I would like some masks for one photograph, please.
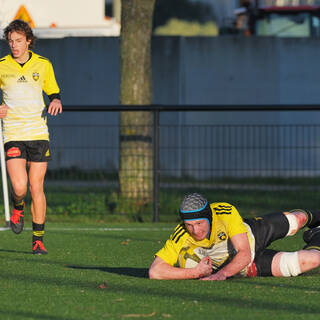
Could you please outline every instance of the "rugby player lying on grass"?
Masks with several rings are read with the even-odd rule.
[[[209,204],[201,194],[193,193],[184,198],[180,207],[180,213],[183,223],[179,224],[166,242],[163,248],[156,253],[155,258],[149,270],[149,278],[154,279],[191,279],[212,280],[225,280],[230,277],[239,276],[249,277],[262,276],[289,277],[298,275],[318,267],[320,263],[320,212],[312,212],[305,210],[297,209],[286,212],[273,213],[259,217],[247,219],[242,219],[236,208],[229,203],[219,202]],[[302,250],[294,252],[280,252],[266,248],[274,241],[294,234],[303,227],[310,228],[302,234],[306,244]]]

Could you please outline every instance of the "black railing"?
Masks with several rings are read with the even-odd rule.
[[[79,183],[118,187],[117,175],[119,167],[119,130],[120,126],[118,112],[131,111],[151,111],[153,115],[152,131],[153,173],[153,221],[159,221],[159,210],[160,188],[168,190],[172,189],[241,190],[296,190],[300,187],[307,189],[317,190],[320,179],[320,112],[320,105],[311,105],[247,106],[243,105],[233,106],[215,106],[202,105],[194,106],[64,106],[66,116],[49,121],[53,134],[52,144],[54,160],[50,166],[48,178],[51,181],[65,179]],[[294,124],[285,119],[275,123],[269,120],[264,121],[260,119],[258,124],[254,123],[255,114],[260,112],[275,113],[282,112],[295,113]],[[174,112],[179,115],[194,112],[192,119],[182,120],[178,115],[175,120],[166,121],[160,118],[164,114]],[[212,117],[212,123],[206,119],[205,123],[196,120],[197,112],[207,112],[208,118]],[[229,120],[215,121],[214,112],[224,112],[229,115]],[[311,121],[300,122],[300,114],[313,113]],[[238,121],[237,115],[244,112],[250,115],[250,121]],[[110,115],[105,122],[99,116],[106,113]],[[234,119],[229,113],[236,112]],[[319,125],[316,119],[319,115]]]

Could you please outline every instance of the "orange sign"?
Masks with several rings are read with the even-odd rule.
[[[18,19],[22,20],[26,22],[30,25],[30,27],[34,28],[35,26],[34,22],[29,13],[24,5],[21,5],[19,9],[14,18],[14,20]]]

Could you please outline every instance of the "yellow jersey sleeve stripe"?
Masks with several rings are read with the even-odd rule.
[[[182,229],[178,231],[173,234],[172,240],[174,241],[181,233],[185,233],[185,231],[186,230]]]
[[[186,232],[184,225],[180,224],[176,229],[172,237],[172,241],[175,241],[177,243],[181,237],[181,236],[185,234]]]
[[[232,206],[217,206],[219,207],[214,207],[214,209],[217,215],[222,214],[231,214],[232,212]]]
[[[183,224],[179,224],[175,229],[173,235],[175,235],[175,234],[183,229],[184,229],[184,225]]]
[[[233,206],[223,205],[218,205],[218,208],[231,209],[232,207]]]
[[[180,234],[175,241],[175,243],[178,243],[182,236],[186,234],[186,232],[184,229],[183,233]]]

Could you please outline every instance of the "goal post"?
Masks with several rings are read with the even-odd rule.
[[[7,179],[7,175],[5,159],[4,144],[3,140],[2,127],[2,120],[0,120],[0,153],[1,169],[2,181],[3,197],[4,207],[5,221],[6,227],[9,227],[10,218],[9,205],[8,184]]]

